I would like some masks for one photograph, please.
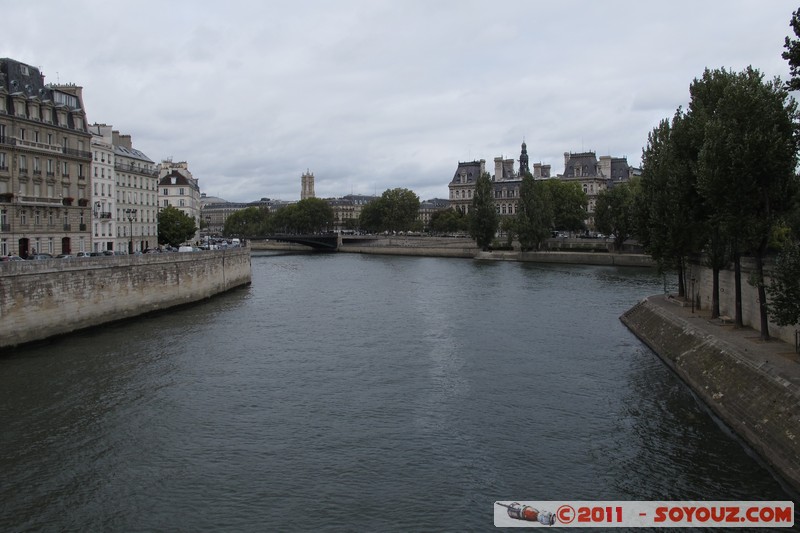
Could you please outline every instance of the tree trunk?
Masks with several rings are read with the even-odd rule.
[[[676,263],[678,276],[678,297],[685,297],[686,293],[685,272],[683,262],[681,259],[678,259]]]
[[[741,260],[740,253],[736,250],[734,253],[734,266],[735,306],[735,328],[743,328],[742,309],[742,301],[741,278]]]
[[[712,269],[712,300],[711,319],[718,318],[720,315],[719,280],[720,268],[715,265]]]
[[[761,340],[766,341],[770,340],[767,303],[763,271],[763,257],[766,251],[767,243],[767,239],[762,239],[758,250],[755,255],[756,267],[758,298],[760,317],[760,323],[761,331],[760,336]]]

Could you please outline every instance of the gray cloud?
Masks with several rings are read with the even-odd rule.
[[[791,13],[797,6],[787,1],[681,1],[657,4],[624,0],[547,2],[522,0],[400,1],[344,0],[252,3],[234,0],[219,4],[141,1],[135,7],[96,0],[78,0],[62,11],[56,2],[20,2],[4,7],[4,19],[16,21],[4,28],[4,55],[42,67],[49,80],[82,84],[89,121],[106,122],[133,136],[134,144],[156,161],[169,157],[188,161],[204,192],[240,202],[266,197],[298,199],[302,171],[315,172],[317,196],[380,193],[387,188],[408,187],[424,198],[447,197],[447,184],[459,160],[517,156],[524,137],[532,161],[552,165],[554,173],[563,171],[563,152],[593,149],[603,154],[624,155],[637,165],[649,131],[688,100],[688,85],[706,68],[755,66],[770,76],[789,74],[780,56]]]

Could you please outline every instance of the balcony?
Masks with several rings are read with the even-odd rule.
[[[19,198],[20,204],[37,205],[55,206],[62,205],[62,199],[58,198],[48,198],[32,196],[20,196]]]
[[[64,147],[59,149],[63,154],[72,156],[91,161],[92,157],[91,152],[82,150],[72,149]]]
[[[10,232],[11,229],[10,224],[0,224],[0,231],[6,232]]]
[[[111,219],[112,212],[101,212],[98,214],[98,218],[103,219]]]
[[[129,172],[136,173],[147,176],[155,177],[159,174],[157,170],[150,170],[143,168],[141,168],[131,164],[119,163],[115,163],[114,166],[115,170],[125,172]]]
[[[7,141],[12,141],[4,143],[39,151],[50,153],[62,153],[62,147],[57,145],[52,145],[45,143],[10,138],[6,138]]]
[[[64,231],[71,231],[71,224],[64,224],[63,227]]]

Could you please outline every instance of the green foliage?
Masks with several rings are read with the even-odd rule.
[[[522,251],[538,250],[543,242],[550,236],[552,230],[553,212],[553,200],[550,193],[554,189],[542,181],[537,181],[528,173],[523,178],[520,187],[520,196],[518,207],[516,226],[518,237]]]
[[[271,223],[269,212],[265,209],[253,206],[235,212],[227,217],[223,231],[223,235],[227,237],[259,237],[267,235],[271,232]]]
[[[612,235],[614,239],[614,247],[617,251],[622,250],[622,244],[633,235],[635,224],[636,197],[638,188],[638,184],[634,179],[629,182],[618,184],[609,189],[603,190],[597,196],[597,202],[594,209],[594,221],[598,231]]]
[[[177,246],[193,237],[198,229],[193,219],[182,211],[172,206],[168,206],[160,211],[158,215],[158,242],[161,244],[168,244],[172,246]]]
[[[649,134],[647,147],[643,151],[643,164],[640,191],[634,211],[636,233],[640,242],[663,270],[676,270],[679,275],[679,292],[683,295],[683,276],[687,257],[692,253],[699,252],[706,239],[705,225],[701,212],[702,200],[697,191],[696,162],[696,151],[691,148],[691,132],[686,115],[679,109],[671,121],[664,120]]]
[[[453,233],[467,231],[467,217],[461,211],[454,209],[445,209],[436,212],[431,216],[430,229],[437,233]]]
[[[549,200],[552,211],[552,225],[554,229],[578,232],[584,230],[587,217],[588,198],[578,182],[568,182],[557,179],[550,179],[541,181],[547,191],[546,196]]]
[[[788,90],[800,90],[800,40],[796,39],[791,39],[787,36],[785,40],[784,48],[786,49],[782,54],[782,58],[789,62],[791,78],[787,83]],[[800,38],[800,8],[793,13],[789,24],[795,36]]]
[[[471,237],[475,240],[477,245],[483,250],[488,250],[493,240],[498,228],[498,217],[494,201],[493,186],[490,177],[488,173],[483,173],[477,180],[471,208],[468,218],[469,222],[469,232]]]
[[[334,218],[333,210],[328,203],[321,199],[315,198],[308,198],[282,208],[273,215],[272,227],[276,233],[297,233],[302,234],[327,232],[332,226]]]
[[[360,214],[359,223],[361,227],[371,232],[392,231],[405,231],[414,229],[419,210],[420,201],[418,197],[413,191],[403,188],[396,188],[384,191],[381,197],[364,206]]]
[[[800,324],[800,245],[796,242],[787,245],[777,259],[768,290],[770,296],[769,313],[774,322],[781,326],[789,326]]]

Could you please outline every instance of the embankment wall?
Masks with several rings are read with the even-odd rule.
[[[800,419],[797,415],[800,399],[798,388],[780,377],[771,374],[737,351],[735,347],[694,327],[683,319],[645,300],[621,316],[622,322],[655,352],[672,368],[711,409],[722,420],[741,437],[797,490],[800,490]]]
[[[0,350],[93,326],[204,299],[251,282],[250,250],[245,248],[218,251],[102,257],[66,260],[55,259],[42,261],[8,262],[0,264]]]

